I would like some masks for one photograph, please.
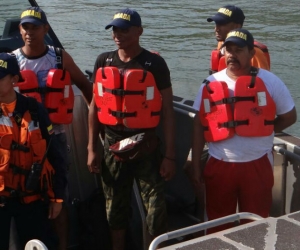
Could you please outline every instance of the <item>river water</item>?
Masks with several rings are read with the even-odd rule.
[[[127,7],[136,9],[141,14],[144,32],[141,38],[141,45],[146,48],[157,51],[163,56],[170,68],[174,94],[189,99],[193,100],[203,79],[208,75],[209,62],[211,50],[217,45],[214,36],[214,24],[206,22],[206,18],[216,13],[218,8],[228,3],[215,0],[206,1],[202,0],[162,0],[141,0],[137,1],[129,0],[38,0],[39,5],[46,11],[50,23],[53,29],[62,42],[64,47],[72,56],[75,61],[82,70],[92,70],[97,55],[105,51],[116,49],[111,37],[111,32],[104,29],[105,25],[109,23],[114,13],[118,10]],[[236,0],[231,3],[239,6],[244,12],[246,19],[244,23],[244,28],[249,29],[257,40],[264,42],[268,46],[271,57],[271,71],[281,78],[286,84],[290,90],[298,109],[298,117],[300,117],[300,93],[298,89],[300,78],[300,55],[299,51],[300,43],[300,9],[298,0],[281,1],[277,0],[254,0],[250,1]],[[285,131],[300,137],[300,127],[299,118],[297,123]],[[0,0],[0,3],[12,4],[11,0]]]

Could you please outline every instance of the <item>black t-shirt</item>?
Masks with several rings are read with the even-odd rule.
[[[92,79],[94,83],[94,81],[97,70],[101,67],[112,66],[116,67],[119,69],[121,76],[124,76],[126,70],[133,69],[144,69],[151,72],[153,75],[158,89],[161,90],[171,87],[170,72],[168,67],[164,59],[160,56],[147,50],[143,49],[143,51],[137,56],[128,62],[121,61],[118,54],[118,50],[103,53],[98,56],[95,63],[93,75]],[[129,129],[121,125],[115,126],[106,126],[105,132],[113,136],[117,141],[123,138],[125,138],[142,131],[145,131],[145,129]]]

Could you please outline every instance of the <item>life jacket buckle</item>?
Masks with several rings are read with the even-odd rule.
[[[237,97],[230,97],[228,98],[224,98],[224,103],[226,104],[230,104],[235,103],[239,100],[238,99]]]
[[[227,121],[229,122],[225,122],[220,124],[222,128],[223,127],[230,128],[234,128],[239,124],[235,121]]]

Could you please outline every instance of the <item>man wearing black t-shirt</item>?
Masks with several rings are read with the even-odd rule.
[[[116,13],[111,23],[105,29],[112,28],[112,36],[117,46],[117,50],[100,54],[96,61],[93,74],[94,88],[94,96],[89,108],[89,129],[88,160],[87,164],[90,172],[95,173],[101,173],[104,192],[106,198],[107,216],[111,232],[113,249],[124,249],[125,233],[127,226],[130,209],[130,203],[133,181],[135,179],[140,190],[147,215],[146,219],[149,233],[154,237],[167,231],[167,221],[166,206],[164,196],[164,182],[169,180],[175,175],[174,119],[172,100],[172,90],[168,66],[162,57],[146,50],[140,46],[139,39],[143,32],[140,15],[135,11],[130,9],[124,9]],[[165,144],[165,156],[161,157],[158,138],[155,131],[160,119],[162,120]],[[97,143],[100,131],[103,136],[104,142],[101,152],[97,151]]]

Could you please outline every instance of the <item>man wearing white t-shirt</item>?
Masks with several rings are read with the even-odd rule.
[[[263,69],[259,69],[251,67],[251,60],[255,53],[253,37],[250,32],[244,29],[235,29],[228,34],[223,46],[225,50],[225,57],[227,68],[208,77],[201,86],[194,103],[194,108],[200,111],[195,115],[194,124],[192,154],[193,185],[201,187],[201,179],[204,179],[206,191],[206,208],[208,219],[211,220],[236,213],[237,204],[240,212],[251,212],[264,217],[268,216],[272,202],[272,187],[274,182],[272,169],[273,161],[272,151],[274,132],[280,132],[295,123],[297,118],[294,102],[285,84],[276,76],[272,73]],[[201,157],[205,142],[207,142],[210,156],[203,171],[201,171]],[[231,226],[225,225],[208,231],[209,233],[225,229]]]

